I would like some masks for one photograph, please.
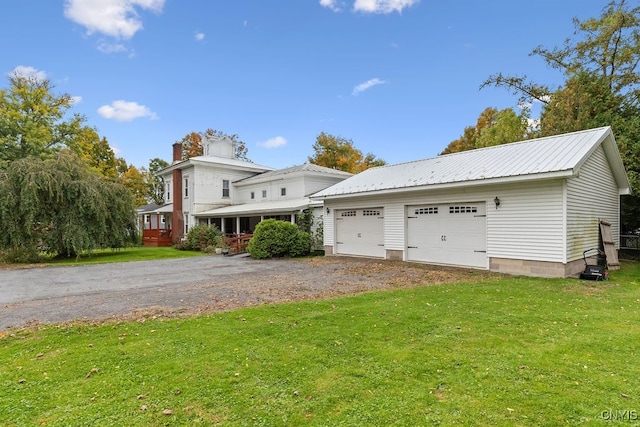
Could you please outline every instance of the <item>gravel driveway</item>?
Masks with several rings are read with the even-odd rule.
[[[357,293],[370,290],[449,282],[489,273],[468,270],[436,267],[418,264],[345,257],[321,257],[298,259],[256,260],[246,257],[203,256],[181,259],[63,267],[53,266],[0,270],[0,329],[45,323],[136,318],[157,315],[172,316],[217,311],[225,311],[244,306]]]

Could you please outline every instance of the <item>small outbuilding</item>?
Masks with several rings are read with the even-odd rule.
[[[603,246],[600,230],[601,222],[609,225],[612,247],[619,248],[620,195],[630,194],[630,186],[611,127],[588,130],[468,151],[417,161],[369,169],[314,194],[311,198],[324,201],[324,234],[325,254],[361,256],[477,268],[506,273],[548,277],[565,277],[577,274],[584,268],[583,251]]]

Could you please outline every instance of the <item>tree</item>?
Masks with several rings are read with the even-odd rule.
[[[463,135],[458,139],[451,142],[441,154],[446,154],[513,142],[525,139],[528,129],[528,117],[526,111],[518,115],[512,108],[507,108],[499,111],[495,108],[487,107],[480,115],[476,123],[475,127],[469,127],[465,128]]]
[[[200,156],[204,154],[204,150],[202,144],[203,138],[229,138],[234,144],[234,155],[236,159],[250,161],[247,156],[248,149],[246,148],[246,144],[240,140],[237,134],[229,135],[223,132],[209,128],[203,132],[191,132],[186,135],[179,141],[182,145],[182,159],[185,160],[194,157]]]
[[[63,147],[72,145],[71,141],[75,138],[85,119],[77,114],[65,119],[66,112],[72,107],[72,98],[69,94],[55,95],[52,92],[53,87],[47,79],[41,80],[34,77],[27,77],[14,74],[8,77],[9,83],[9,89],[0,89],[0,169],[5,168],[11,161],[31,156],[35,156],[42,159],[51,158],[53,154]]]
[[[149,201],[148,192],[147,171],[144,167],[139,169],[132,165],[129,165],[128,169],[124,172],[120,178],[121,184],[128,189],[132,196],[132,201],[135,207],[146,205]]]
[[[163,179],[157,175],[158,171],[169,166],[169,163],[159,158],[155,158],[150,160],[145,181],[147,189],[146,191],[147,199],[159,205],[164,204],[165,188]]]
[[[382,166],[386,164],[384,160],[376,158],[373,154],[369,153],[364,157],[362,152],[354,147],[353,142],[344,138],[331,135],[321,132],[316,139],[313,148],[315,154],[307,158],[310,163],[351,173],[358,173],[369,168],[377,166]]]
[[[89,168],[104,177],[114,179],[119,176],[118,168],[120,159],[116,158],[115,154],[105,137],[101,138],[95,129],[85,126],[78,131],[76,136],[73,140],[69,141],[69,146]]]
[[[505,76],[500,73],[489,77],[481,87],[489,85],[506,88],[519,96],[521,101],[540,101],[543,105],[540,123],[540,135],[550,135],[608,125],[612,128],[626,167],[634,196],[623,198],[621,221],[623,230],[632,230],[640,228],[640,169],[640,77],[638,70],[640,63],[640,6],[630,7],[626,0],[613,1],[607,4],[600,17],[581,21],[574,19],[575,30],[574,37],[566,40],[563,46],[548,49],[538,45],[531,54],[539,56],[549,65],[563,72],[566,78],[565,83],[555,90],[550,90],[547,86],[529,81],[526,76]]]
[[[15,252],[29,253],[35,259],[39,251],[62,257],[74,257],[82,252],[100,248],[123,247],[137,242],[137,219],[130,193],[122,186],[87,170],[86,166],[74,153],[66,149],[45,160],[33,157],[13,161],[0,175],[0,247]]]

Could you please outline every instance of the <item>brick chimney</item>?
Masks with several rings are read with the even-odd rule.
[[[179,162],[182,161],[182,143],[178,142],[177,142],[173,144],[173,163]]]
[[[173,170],[172,179],[173,203],[172,226],[172,234],[174,238],[180,238],[184,236],[184,225],[182,183],[182,170],[177,168]],[[182,161],[182,144],[178,142],[173,144],[173,165],[181,161]]]

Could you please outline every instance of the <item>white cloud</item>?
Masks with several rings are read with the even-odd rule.
[[[65,0],[64,7],[64,15],[69,19],[85,27],[88,34],[99,33],[121,39],[129,39],[138,31],[144,28],[136,9],[148,10],[157,13],[162,12],[165,0]]]
[[[205,34],[201,32],[197,32],[194,37],[196,41],[200,41],[204,39],[205,38]]]
[[[374,78],[372,79],[371,79],[366,82],[360,84],[355,87],[352,92],[352,95],[357,95],[369,89],[374,86],[387,83],[385,81],[378,78]]]
[[[418,3],[420,0],[356,0],[354,4],[354,11],[360,12],[386,14],[397,11],[399,14],[404,9]]]
[[[260,146],[266,148],[277,148],[283,146],[287,144],[287,140],[284,137],[280,136],[276,136],[258,144],[258,146]]]
[[[320,0],[320,5],[324,7],[328,8],[336,12],[340,12],[342,8],[338,5],[338,1],[336,0]]]
[[[45,71],[38,70],[33,67],[29,66],[25,66],[19,65],[14,68],[11,73],[19,76],[28,78],[32,77],[39,81],[47,80],[47,75]]]
[[[100,52],[109,54],[114,53],[129,52],[129,49],[125,46],[121,44],[115,43],[111,43],[101,40],[98,44],[97,48]]]
[[[395,12],[401,13],[403,9],[410,7],[419,2],[421,0],[355,0],[353,7],[353,11],[357,12],[387,14]],[[336,12],[340,12],[344,3],[342,0],[320,0],[320,5]]]
[[[131,121],[137,118],[144,117],[154,120],[159,117],[147,107],[134,102],[130,102],[122,100],[118,100],[109,105],[102,106],[96,111],[103,117],[109,119],[113,119],[120,122]]]
[[[81,103],[83,99],[81,96],[72,96],[71,99],[71,104],[74,105]]]

